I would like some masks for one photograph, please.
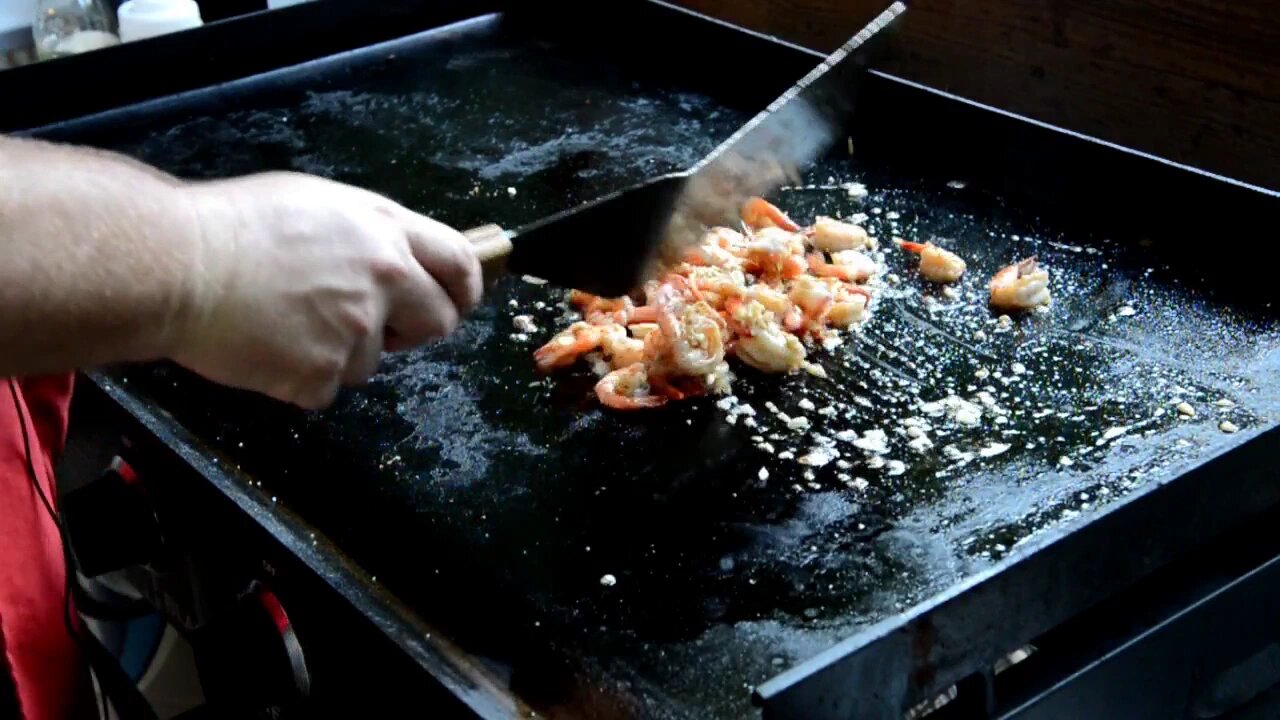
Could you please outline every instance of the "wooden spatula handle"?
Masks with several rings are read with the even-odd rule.
[[[491,285],[506,272],[506,260],[512,250],[512,242],[501,227],[495,224],[488,224],[467,230],[463,233],[472,243],[481,262],[485,286]]]

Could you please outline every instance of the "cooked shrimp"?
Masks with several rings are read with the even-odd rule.
[[[779,317],[783,316],[791,309],[792,303],[787,294],[766,284],[755,284],[746,288],[742,294],[745,299],[754,300],[765,308]]]
[[[643,341],[650,333],[659,329],[657,324],[655,314],[655,322],[637,322],[627,326],[632,337]]]
[[[606,298],[598,296],[579,290],[572,290],[570,296],[570,302],[585,312],[610,312],[622,309],[632,304],[629,298],[625,297],[615,298]]]
[[[584,314],[585,321],[598,325],[624,325],[630,323],[635,309],[634,305],[628,299],[625,306],[616,310],[606,311],[596,309]]]
[[[720,227],[710,231],[704,239],[703,244],[716,247],[739,259],[745,257],[745,251],[749,240],[744,234],[730,228]]]
[[[803,234],[774,227],[767,227],[752,232],[743,248],[748,254],[753,250],[768,248],[772,253],[780,255],[784,254],[803,255],[806,250],[806,241]]]
[[[670,400],[679,401],[692,397],[706,395],[710,382],[704,382],[702,378],[696,378],[687,376],[655,374],[651,373],[649,379],[652,390]]]
[[[602,377],[595,389],[605,406],[618,409],[649,408],[706,394],[728,392],[733,378],[728,356],[767,373],[783,373],[803,369],[823,377],[822,368],[809,362],[803,339],[824,339],[834,331],[866,320],[871,292],[860,284],[881,270],[874,260],[862,252],[876,245],[861,227],[822,216],[804,231],[779,209],[761,198],[754,198],[742,207],[742,232],[719,226],[704,233],[700,245],[677,258],[664,259],[658,274],[644,284],[643,297],[603,298],[575,291],[570,298],[585,316],[534,353],[539,369],[565,368],[584,356]]]
[[[731,269],[741,267],[743,248],[735,248],[736,252],[717,245],[704,242],[703,244],[686,249],[684,260],[690,265],[726,268]]]
[[[706,301],[714,308],[722,307],[725,300],[741,295],[745,288],[745,278],[741,270],[725,270],[721,268],[708,267],[690,268],[688,276],[691,292],[695,298]]]
[[[634,307],[625,321],[626,325],[653,323],[657,323],[658,313],[658,308],[651,305]]]
[[[788,332],[797,333],[801,331],[805,326],[805,314],[797,307],[793,305],[784,315],[782,319],[782,325]]]
[[[773,228],[768,228],[753,235],[746,249],[746,262],[743,267],[748,271],[761,276],[768,280],[791,279],[803,274],[805,265],[801,256],[804,246],[802,238],[798,235]]]
[[[593,305],[603,298],[587,292],[575,289],[570,292],[569,296],[569,300],[571,304],[582,309]]]
[[[601,341],[601,346],[613,369],[629,366],[643,360],[644,345],[643,340],[630,337],[625,327],[618,325],[602,326]]]
[[[780,256],[758,253],[753,255],[748,267],[758,274],[770,279],[792,279],[804,274],[805,264],[801,258],[790,254]]]
[[[726,305],[731,321],[739,327],[742,334],[750,335],[759,330],[766,330],[772,326],[776,325],[780,317],[771,312],[757,300],[744,300],[731,303]],[[788,301],[787,308],[792,307]]]
[[[755,302],[746,300],[742,298],[731,298],[726,301],[724,310],[722,312],[729,330],[733,335],[742,336],[747,336],[751,334],[751,330],[748,325],[739,320],[738,316],[742,311],[743,305],[747,302]]]
[[[949,251],[930,243],[910,242],[895,238],[895,242],[903,249],[916,254],[920,255],[919,272],[924,278],[930,281],[940,283],[951,283],[956,281],[962,276],[966,269],[966,263],[961,257]]]
[[[547,372],[572,365],[583,355],[599,348],[603,338],[602,326],[579,321],[575,323],[565,330],[559,333],[544,345],[536,350],[534,354],[536,365],[540,371]]]
[[[578,290],[573,290],[570,295],[570,302],[582,311],[584,319],[591,324],[602,325],[615,323],[620,324],[625,324],[630,321],[631,314],[635,308],[634,304],[629,297],[612,298],[605,298],[597,296]]]
[[[810,231],[810,241],[816,249],[830,252],[862,249],[870,244],[869,234],[860,226],[839,221],[825,216],[817,218]]]
[[[759,197],[754,197],[746,202],[741,212],[741,218],[749,227],[757,229],[775,227],[791,232],[798,232],[801,228],[776,206]]]
[[[644,361],[654,367],[660,367],[666,370],[671,364],[670,357],[671,343],[669,339],[658,327],[656,330],[645,334],[643,340],[644,346],[643,357]]]
[[[1048,287],[1049,276],[1047,271],[1037,265],[1037,259],[1033,256],[1003,268],[994,275],[989,284],[990,294],[990,303],[993,308],[1005,310],[1024,310],[1048,303],[1050,299]]]
[[[733,378],[733,374],[727,361],[722,361],[708,376],[705,383],[707,391],[716,394],[727,394],[731,389],[731,385]]]
[[[840,254],[844,262],[849,264],[829,263],[823,258],[822,253],[813,253],[808,256],[809,269],[812,274],[821,277],[833,277],[852,282],[863,281],[876,271],[876,265],[866,257],[855,251],[846,251]],[[865,258],[866,262],[862,262],[857,258]]]
[[[660,317],[659,326],[671,344],[671,358],[673,365],[685,374],[700,375],[711,373],[724,358],[724,343],[720,318],[713,308],[703,301],[674,308]]]
[[[849,269],[851,275],[850,280],[857,282],[864,282],[879,271],[879,267],[877,263],[865,254],[856,250],[847,250],[831,253],[832,264]]]
[[[645,364],[639,362],[613,371],[603,377],[595,386],[595,393],[602,404],[613,409],[624,410],[649,409],[662,406],[667,402],[667,398],[660,395],[651,395],[648,374]]]
[[[854,323],[862,320],[870,300],[870,293],[864,288],[843,283],[835,290],[834,299],[826,317],[826,321],[836,328],[846,328]]]
[[[806,354],[804,347],[796,336],[786,332],[774,325],[766,330],[755,330],[752,335],[740,339],[735,346],[735,354],[746,363],[759,370],[766,372],[779,373],[792,371],[804,367]]]
[[[788,294],[789,299],[793,302],[811,319],[817,318],[824,314],[828,311],[833,300],[833,293],[831,288],[820,279],[809,276],[801,276],[794,281]]]

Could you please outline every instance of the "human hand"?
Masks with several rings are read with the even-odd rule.
[[[312,410],[331,404],[340,386],[363,383],[376,371],[382,350],[402,350],[451,333],[482,296],[480,266],[470,242],[460,233],[371,192],[311,176],[289,173],[271,173],[188,186],[181,191],[192,204],[202,230],[198,267],[171,342],[170,358],[215,382],[253,390]]]

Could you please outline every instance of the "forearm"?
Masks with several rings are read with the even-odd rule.
[[[176,179],[132,160],[99,151],[0,137],[0,377],[67,370],[108,362],[152,359],[164,355],[185,312],[201,258],[200,222]]]

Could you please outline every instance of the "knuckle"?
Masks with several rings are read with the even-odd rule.
[[[381,257],[373,257],[369,262],[370,272],[378,283],[384,285],[399,285],[408,281],[411,276],[411,269],[403,259],[395,257]]]
[[[446,254],[445,259],[447,264],[446,269],[453,275],[464,278],[468,276],[477,262],[477,258],[473,248],[468,243],[453,243]]]

